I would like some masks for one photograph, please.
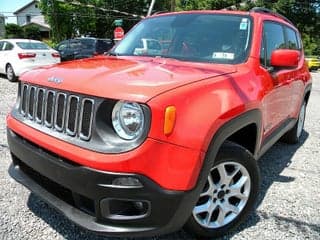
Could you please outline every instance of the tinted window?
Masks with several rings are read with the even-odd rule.
[[[4,42],[0,42],[0,50],[1,52],[4,44]]]
[[[270,66],[271,52],[277,49],[284,49],[286,48],[286,44],[285,40],[283,27],[279,24],[271,22],[265,22],[264,24],[263,31],[264,45],[262,45],[264,49],[264,50],[266,52],[260,53],[265,55],[261,55],[261,60],[262,60],[261,64],[265,66]]]
[[[112,46],[112,41],[110,40],[104,40],[101,39],[97,40],[96,52],[97,51],[99,53],[103,53],[109,50]]]
[[[60,44],[57,49],[60,51],[65,50],[67,47],[67,42],[64,42]]]
[[[14,48],[13,44],[9,43],[10,42],[5,42],[4,46],[4,50],[12,50]]]
[[[82,48],[87,49],[94,50],[95,48],[95,40],[93,39],[87,39],[83,38],[85,39],[80,39],[82,47]]]
[[[192,14],[182,14],[156,17],[147,19],[141,22],[130,32],[125,37],[114,50],[115,54],[122,55],[159,56],[189,61],[237,64],[246,60],[250,48],[251,26],[251,19],[246,16],[229,15],[219,14],[200,14],[194,13]]]
[[[287,44],[288,48],[290,49],[294,49],[298,50],[300,48],[299,45],[296,32],[293,29],[286,27],[285,30],[286,28]]]
[[[32,50],[40,50],[49,49],[49,48],[46,44],[39,42],[18,42],[16,43],[20,48],[28,50],[34,49]]]
[[[70,43],[69,47],[71,51],[72,50],[77,50],[81,49],[82,45],[80,41],[75,41],[71,40]]]

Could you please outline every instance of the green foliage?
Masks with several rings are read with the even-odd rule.
[[[63,2],[52,0],[40,0],[40,7],[47,21],[51,27],[51,37],[54,42],[58,42],[65,39],[81,35],[88,36],[86,35],[104,38],[113,38],[113,31],[115,27],[113,23],[115,19],[123,19],[123,28],[127,31],[142,18],[136,17],[115,12],[110,10],[115,10],[135,14],[139,16],[145,16],[148,10],[147,5],[151,1],[147,0],[125,1],[127,0],[78,0],[78,4],[71,4],[72,0],[66,0]],[[154,10],[159,11],[168,10],[169,8],[168,0],[158,0],[155,5]]]
[[[29,25],[24,28],[24,37],[28,39],[42,40],[41,39],[41,33],[39,27],[33,25]]]
[[[285,16],[294,23],[301,33],[306,54],[320,55],[320,0],[272,0],[259,0],[255,1],[245,0],[241,1],[237,0],[224,0],[226,1],[218,0],[177,0],[177,10],[209,9],[223,9],[231,6],[234,8],[241,10],[248,10],[254,7],[266,7]]]
[[[320,48],[319,50],[320,42],[319,43],[320,35],[320,0],[302,0],[288,0],[268,1],[258,0],[256,4],[260,6],[269,8],[285,16],[294,23],[301,33],[305,52],[309,55],[320,55]]]
[[[51,40],[45,39],[46,40],[42,40],[42,41],[52,48],[55,48],[57,44]]]
[[[23,28],[16,24],[15,24],[10,23],[5,25],[6,34],[6,38],[23,38],[24,36]]]
[[[41,0],[41,8],[46,18],[52,29],[51,35],[53,42],[58,42],[62,40],[76,36],[85,35],[107,38],[113,38],[113,31],[115,27],[113,23],[115,19],[123,19],[123,27],[126,32],[141,19],[141,18],[114,12],[114,10],[131,13],[140,16],[145,16],[147,12],[151,0],[137,0],[133,1],[119,0],[79,0],[77,5],[71,4],[72,0],[66,0],[62,2],[54,0]],[[293,22],[302,34],[305,51],[309,53],[320,55],[319,49],[320,29],[320,0],[259,0],[255,1],[247,0],[175,0],[175,11],[189,10],[220,9],[231,7],[241,10],[248,10],[256,6],[267,7],[285,16]],[[154,8],[154,12],[161,11],[170,11],[172,0],[157,0]]]

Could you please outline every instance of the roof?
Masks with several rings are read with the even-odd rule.
[[[224,9],[220,10],[193,10],[174,12],[162,12],[158,14],[149,16],[145,18],[151,18],[159,16],[174,15],[191,14],[224,14],[241,15],[249,15],[249,12],[247,11],[237,11],[231,10]]]
[[[46,23],[43,15],[39,15],[41,16],[36,16],[31,19],[31,22],[24,24],[22,27],[34,24],[44,28],[48,30],[49,32],[50,28],[50,25]]]
[[[32,4],[39,3],[39,0],[34,0],[32,1],[19,9],[14,12],[15,15],[22,11],[26,8],[32,5]]]
[[[36,26],[41,27],[44,29],[42,30],[40,28],[40,31],[46,31],[50,31],[50,28],[46,26],[44,26],[38,23],[32,22],[29,23],[22,26],[23,27],[24,27],[32,25],[38,25]]]

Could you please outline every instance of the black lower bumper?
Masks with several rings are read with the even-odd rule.
[[[62,213],[73,222],[82,227],[100,234],[112,236],[149,236],[172,232],[182,227],[190,215],[198,195],[198,190],[185,192],[165,190],[147,177],[136,174],[124,174],[99,171],[75,164],[41,148],[8,129],[7,134],[8,142],[14,163],[9,167],[9,174],[17,181],[24,185]],[[136,184],[123,185],[115,184],[115,183],[130,179]]]

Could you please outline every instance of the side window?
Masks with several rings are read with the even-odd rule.
[[[3,49],[4,42],[0,42],[0,51],[4,50]]]
[[[65,43],[61,43],[58,47],[58,51],[61,51],[66,49],[67,47],[67,42],[63,42]]]
[[[300,50],[300,48],[298,38],[296,32],[292,29],[288,27],[285,27],[286,31],[287,41],[287,48],[289,49]]]
[[[69,47],[70,45],[70,50],[80,50],[83,46],[81,42],[77,40],[71,40],[70,43]]]
[[[272,22],[265,22],[263,28],[263,37],[264,39],[262,43],[264,42],[264,46],[260,49],[263,50],[263,47],[264,48],[264,52],[259,54],[263,54],[260,58],[265,62],[261,62],[262,65],[267,67],[270,66],[271,55],[272,51],[276,50],[277,49],[284,49],[286,48],[286,44],[285,40],[284,31],[283,27],[279,24]]]
[[[14,46],[10,43],[9,42],[5,42],[4,50],[12,50]]]

